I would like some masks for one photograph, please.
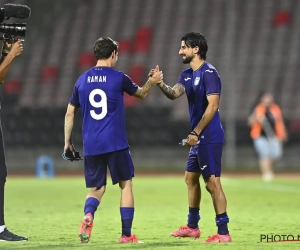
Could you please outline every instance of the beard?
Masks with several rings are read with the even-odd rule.
[[[184,64],[188,64],[192,61],[194,57],[192,56],[186,56],[186,57],[182,59],[182,63]]]

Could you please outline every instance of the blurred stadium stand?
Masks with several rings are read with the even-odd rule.
[[[261,91],[266,89],[274,93],[275,99],[282,108],[290,135],[290,139],[286,146],[293,150],[300,143],[300,86],[298,82],[300,75],[300,28],[300,0],[254,0],[236,1],[235,9],[228,10],[226,0],[154,0],[150,1],[126,0],[68,0],[58,1],[36,0],[15,0],[9,2],[29,5],[32,11],[31,18],[22,21],[27,23],[27,33],[24,44],[24,54],[17,59],[7,77],[5,85],[1,88],[2,114],[2,122],[7,150],[23,149],[32,150],[43,147],[61,149],[63,145],[63,126],[65,110],[77,77],[83,72],[94,65],[95,61],[92,50],[95,40],[102,36],[109,36],[120,42],[119,61],[116,69],[126,72],[139,85],[144,84],[148,71],[158,63],[163,71],[165,82],[171,85],[175,84],[179,75],[187,66],[182,64],[178,53],[181,37],[188,31],[199,31],[207,37],[209,48],[206,60],[216,66],[222,78],[227,74],[227,60],[224,54],[225,46],[224,42],[228,27],[226,23],[229,15],[235,15],[235,35],[232,40],[234,62],[232,66],[235,77],[235,86],[230,95],[222,95],[220,109],[222,120],[226,119],[228,111],[227,102],[234,94],[237,107],[235,117],[236,144],[240,150],[244,147],[249,156],[253,157],[252,143],[249,137],[249,129],[245,123],[253,102]],[[130,144],[135,147],[176,147],[181,138],[185,137],[189,131],[187,104],[185,96],[172,102],[163,96],[156,86],[147,98],[142,101],[126,95],[125,99],[127,119],[127,127]],[[74,134],[74,144],[81,145],[81,126],[77,125]],[[11,18],[7,23],[20,22],[20,20]],[[223,80],[223,89],[229,83]],[[1,7],[7,1],[0,1]]]

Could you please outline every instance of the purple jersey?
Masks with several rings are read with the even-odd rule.
[[[194,71],[190,68],[183,71],[177,81],[185,86],[186,93],[188,101],[190,117],[190,124],[192,130],[197,126],[201,119],[208,105],[207,96],[216,94],[220,96],[221,94],[221,82],[219,74],[216,70],[212,65],[208,63],[204,63],[198,70]],[[219,143],[224,142],[224,131],[220,119],[219,109],[212,119],[202,132],[200,136],[200,144],[215,143]]]
[[[94,67],[89,70],[79,77],[75,85],[73,93],[69,103],[74,106],[81,108],[83,117],[82,128],[84,155],[87,156],[97,155],[129,148],[125,125],[124,99],[123,94],[125,92],[132,96],[137,91],[138,87],[128,76],[121,72],[109,67]]]

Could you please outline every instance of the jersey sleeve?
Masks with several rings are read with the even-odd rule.
[[[177,83],[179,83],[185,86],[184,74],[182,72],[178,79]]]
[[[138,88],[138,85],[133,82],[130,77],[125,74],[123,74],[122,85],[122,91],[123,91],[129,94],[130,95],[131,95],[135,94]]]
[[[221,80],[217,72],[209,69],[204,72],[204,85],[207,97],[209,95],[220,95],[221,93]]]
[[[69,101],[69,105],[70,103],[71,105],[76,107],[80,107],[79,97],[78,90],[78,83],[76,83],[74,87],[72,95]]]

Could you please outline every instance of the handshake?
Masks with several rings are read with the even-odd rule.
[[[148,80],[154,85],[158,85],[163,82],[163,75],[162,71],[159,70],[159,66],[158,65],[154,68],[156,69],[151,69],[148,75]]]

